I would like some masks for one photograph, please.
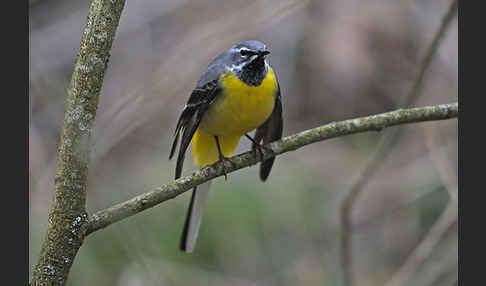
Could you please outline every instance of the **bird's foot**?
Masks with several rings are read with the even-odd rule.
[[[257,152],[259,153],[260,161],[263,162],[263,149],[267,150],[268,151],[272,151],[272,150],[259,143],[256,142],[253,138],[246,134],[244,135],[253,143],[252,148],[254,150],[255,154],[255,156],[257,156]]]
[[[225,179],[225,182],[227,179],[227,171],[226,162],[229,162],[232,167],[235,167],[235,165],[229,158],[224,156],[220,154],[219,157],[219,162],[222,162],[223,166],[223,171]]]

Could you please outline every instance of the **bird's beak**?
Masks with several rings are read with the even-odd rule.
[[[269,53],[270,55],[270,51],[266,50],[262,50],[260,51],[256,51],[251,57],[250,62],[260,62],[264,60]]]
[[[259,51],[258,55],[260,56],[258,57],[266,57],[269,53],[270,55],[270,51],[268,50],[262,50],[264,51]]]

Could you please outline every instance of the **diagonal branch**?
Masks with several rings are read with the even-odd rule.
[[[438,219],[429,230],[424,238],[407,258],[405,262],[385,285],[386,286],[398,286],[407,285],[408,281],[422,264],[431,254],[449,229],[457,220],[458,214],[458,208],[457,201],[451,197],[449,202]],[[450,190],[450,192],[457,192],[457,188],[456,190]]]
[[[458,116],[458,102],[454,103],[408,109],[401,109],[390,112],[332,123],[298,133],[269,144],[263,150],[264,160],[297,149],[306,145],[337,137],[368,131],[379,131],[385,128],[403,124],[455,118]],[[194,187],[224,174],[223,163],[219,162],[201,169],[188,176],[179,179],[109,208],[94,213],[89,220],[88,228],[86,235],[159,204],[175,197]],[[259,163],[261,158],[252,150],[229,159],[225,167],[227,173]]]
[[[377,170],[377,166],[388,156],[401,135],[400,131],[397,129],[381,138],[375,151],[359,176],[353,184],[350,190],[343,200],[340,215],[341,226],[342,224],[340,250],[343,281],[345,286],[352,285],[351,237],[351,212],[359,196],[369,180]],[[418,73],[408,94],[401,106],[411,106],[418,98],[422,87],[426,72],[431,63],[446,32],[457,12],[458,0],[452,0],[451,4],[444,15],[431,43],[427,49],[424,57],[420,65]]]

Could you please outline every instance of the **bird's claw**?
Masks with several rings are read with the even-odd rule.
[[[225,163],[228,162],[234,167],[235,167],[235,164],[227,157],[220,155],[219,158],[219,162],[222,162],[223,166],[223,174],[224,172],[225,182],[227,179],[227,172]]]

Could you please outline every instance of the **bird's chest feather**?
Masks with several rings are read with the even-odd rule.
[[[265,122],[272,112],[274,107],[277,88],[276,78],[270,66],[267,75],[259,86],[248,86],[234,75],[229,73],[222,76],[221,83],[223,92],[211,105],[204,116],[200,125],[201,129],[213,135],[241,135],[255,129]]]

